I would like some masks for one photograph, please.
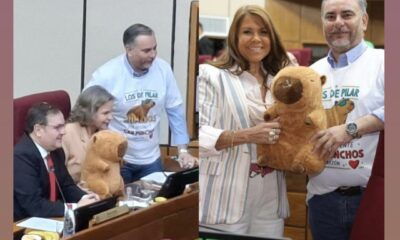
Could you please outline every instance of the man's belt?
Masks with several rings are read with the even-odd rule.
[[[359,186],[349,187],[343,186],[338,188],[334,191],[344,196],[354,196],[361,195],[365,189],[364,187]]]

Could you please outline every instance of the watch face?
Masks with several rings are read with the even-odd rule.
[[[346,129],[349,134],[355,134],[357,131],[357,125],[354,123],[351,123],[347,124],[347,125]]]

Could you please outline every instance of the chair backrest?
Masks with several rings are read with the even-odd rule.
[[[63,113],[65,118],[68,118],[71,108],[70,98],[67,92],[62,90],[55,90],[57,91],[52,91],[33,94],[14,99],[14,142],[14,146],[19,140],[24,132],[27,112],[33,105],[42,102],[46,102],[50,104],[58,107]]]
[[[199,55],[198,58],[198,63],[201,64],[206,62],[207,61],[211,61],[213,57],[212,55]]]
[[[310,48],[303,48],[299,49],[289,49],[288,51],[292,53],[296,58],[297,59],[300,66],[309,66],[311,61],[312,55],[312,49]]]

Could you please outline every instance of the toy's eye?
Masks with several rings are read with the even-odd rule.
[[[312,79],[309,81],[314,82],[314,80]]]
[[[338,105],[342,107],[346,105],[347,100],[345,99],[343,99],[339,101]]]

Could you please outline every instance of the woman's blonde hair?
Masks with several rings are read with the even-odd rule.
[[[210,64],[223,69],[228,69],[234,74],[238,75],[249,69],[249,63],[240,53],[238,47],[238,34],[241,23],[245,16],[255,16],[261,19],[269,33],[271,44],[271,50],[267,56],[262,60],[262,64],[267,73],[274,76],[278,71],[289,64],[290,62],[285,49],[275,28],[268,13],[262,8],[256,5],[246,5],[239,8],[236,12],[230,27],[226,44],[226,48],[222,56],[215,62],[210,63]],[[236,65],[237,69],[230,69]]]
[[[100,107],[107,103],[107,102],[115,100],[115,97],[102,87],[97,85],[86,88],[79,96],[70,114],[69,118],[66,122],[79,122],[83,126],[88,126],[93,123],[93,118]]]

